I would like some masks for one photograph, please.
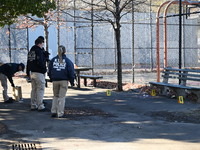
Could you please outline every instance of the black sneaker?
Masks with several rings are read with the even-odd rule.
[[[11,98],[8,99],[8,100],[3,103],[13,103],[15,101]]]
[[[46,104],[48,103],[43,101],[44,106],[48,105]]]
[[[61,115],[63,116],[59,116],[58,118],[67,118],[67,116],[65,115]]]
[[[53,118],[57,117],[57,114],[56,113],[52,113],[51,117]]]
[[[31,111],[35,111],[39,109],[36,108],[31,108]]]

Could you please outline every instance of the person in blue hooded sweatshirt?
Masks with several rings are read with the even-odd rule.
[[[22,63],[19,64],[15,63],[5,63],[7,64],[2,64],[4,65],[0,66],[0,78],[1,84],[3,88],[3,93],[2,91],[3,95],[4,103],[12,103],[14,100],[10,97],[8,96],[7,91],[8,88],[7,83],[7,78],[11,84],[12,87],[15,87],[14,83],[12,78],[16,72],[23,71],[24,71],[25,65]]]
[[[68,82],[70,82],[71,86],[74,86],[75,73],[74,69],[74,65],[71,61],[71,60],[66,57],[66,51],[65,47],[61,45],[61,46],[58,47],[58,55],[51,60],[49,64],[49,70],[48,74],[50,79],[53,83],[53,98],[51,112],[52,113],[52,117],[56,117],[60,118],[65,117],[64,113],[65,101],[65,97],[67,92],[68,86]]]

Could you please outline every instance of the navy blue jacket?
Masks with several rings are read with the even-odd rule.
[[[66,80],[70,81],[71,85],[75,84],[74,83],[75,74],[74,67],[74,66],[70,59],[67,58],[65,54],[62,55],[63,61],[64,62],[60,64],[59,62],[59,58],[58,55],[51,60],[49,64],[49,71],[48,73],[50,80],[55,81],[59,81]]]
[[[26,71],[28,76],[30,75],[30,71],[33,72],[44,73],[42,74],[46,73],[47,69],[46,68],[46,59],[42,49],[39,46],[35,45],[30,49],[30,50],[28,54],[27,68]]]
[[[1,66],[0,67],[0,73],[1,73],[7,76],[8,79],[11,84],[11,86],[15,87],[14,86],[14,85],[12,77],[13,77],[15,73],[19,71],[19,64],[13,63],[7,63]]]

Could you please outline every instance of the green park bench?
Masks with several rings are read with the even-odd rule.
[[[162,73],[163,81],[161,82],[150,82],[148,83],[152,86],[155,86],[160,89],[160,93],[164,95],[167,95],[168,90],[172,90],[174,94],[175,92],[176,97],[183,96],[185,99],[187,95],[187,93],[192,93],[196,95],[198,99],[199,103],[200,101],[200,87],[191,85],[189,85],[187,81],[196,81],[195,83],[199,82],[200,80],[200,70],[194,69],[184,69],[168,68],[164,68],[163,72]]]

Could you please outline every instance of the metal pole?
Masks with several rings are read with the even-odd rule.
[[[153,35],[152,32],[153,34],[152,28],[153,30],[152,23],[152,0],[150,0],[150,39],[151,43],[149,44],[151,44],[150,48],[151,46],[150,55],[150,61],[151,67],[151,71],[153,71],[153,42],[152,38],[153,40],[152,35]]]
[[[156,16],[156,61],[157,75],[157,82],[160,82],[160,22],[159,17],[160,19],[160,14],[161,8],[170,2],[171,1],[167,1],[162,4],[161,5],[158,9]]]
[[[27,33],[27,50],[29,53],[29,30],[28,26],[26,27],[27,31],[26,29]]]
[[[113,36],[114,50],[114,55],[115,53],[114,62],[114,72],[118,71],[117,70],[117,47],[116,42],[115,38],[116,40],[116,36],[115,32],[113,32]]]
[[[185,23],[185,17],[183,17],[183,66],[185,69],[186,65],[186,37],[185,30],[186,32]],[[183,13],[185,13],[184,11]]]
[[[94,27],[93,14],[94,13],[93,10],[93,0],[91,0],[92,7],[91,8],[91,41],[92,55],[92,66],[93,70],[92,68],[92,74],[94,74]]]
[[[9,52],[10,64],[11,62],[11,29],[9,24],[8,28],[9,34]]]
[[[182,67],[182,0],[179,0],[179,69],[183,68]]]
[[[132,0],[132,83],[135,83],[135,69],[134,66],[135,68],[135,64],[134,55],[135,55],[134,52],[134,3]]]
[[[183,68],[182,67],[182,0],[179,0],[179,69]],[[179,78],[179,83],[180,85],[181,81]]]
[[[59,13],[60,9],[59,4],[59,0],[57,0],[57,44],[59,47],[60,43],[60,24],[59,26],[60,22],[59,24],[60,11]]]
[[[76,0],[74,0],[74,62],[77,66],[77,60],[76,56],[77,52],[76,47]]]

